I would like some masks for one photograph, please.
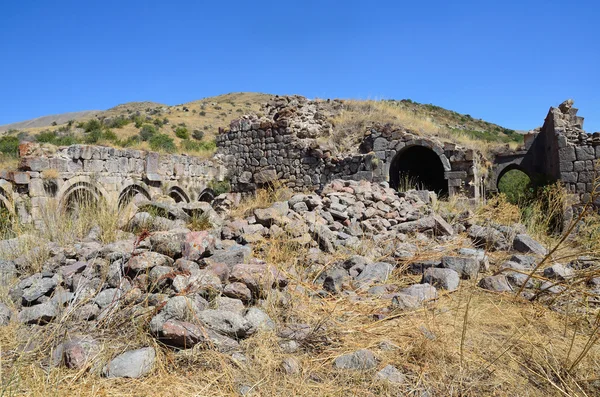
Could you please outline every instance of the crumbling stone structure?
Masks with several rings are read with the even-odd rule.
[[[124,207],[134,200],[141,199],[150,199],[167,194],[177,202],[183,201],[187,202],[212,199],[212,192],[209,187],[209,183],[214,180],[223,180],[225,174],[223,166],[212,160],[207,160],[185,155],[167,155],[139,150],[83,145],[75,145],[54,150],[33,143],[25,143],[20,146],[21,163],[18,171],[0,171],[0,205],[17,214],[23,222],[39,219],[41,209],[52,199],[57,199],[61,207],[69,207],[74,199],[81,196],[95,200],[103,199],[115,209]]]
[[[420,137],[402,129],[395,129],[385,126],[374,127],[365,132],[363,140],[355,152],[342,156],[336,156],[318,140],[330,133],[331,127],[324,113],[324,108],[342,106],[340,102],[322,101],[310,101],[302,97],[279,97],[265,106],[266,117],[247,116],[232,122],[228,130],[221,131],[217,138],[218,155],[226,165],[234,191],[247,192],[278,179],[295,190],[319,190],[328,182],[334,179],[365,180],[376,182],[388,181],[393,188],[397,188],[403,177],[414,177],[428,189],[450,195],[462,193],[475,198],[479,197],[483,179],[479,170],[479,155],[472,150],[465,149],[451,143],[442,143],[432,139]]]
[[[490,190],[495,191],[501,177],[508,171],[512,169],[517,169],[527,174],[532,180],[561,181],[569,192],[573,194],[577,203],[584,203],[590,201],[595,184],[597,159],[600,159],[600,133],[588,134],[583,129],[584,118],[577,115],[578,109],[573,107],[573,100],[568,100],[556,107],[551,107],[542,127],[525,136],[525,147],[519,151],[508,151],[496,154],[494,161],[495,165],[490,180]],[[600,198],[596,198],[595,205],[600,204]]]

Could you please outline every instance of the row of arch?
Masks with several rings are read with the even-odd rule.
[[[72,208],[78,202],[87,200],[97,202],[110,196],[100,184],[94,184],[89,181],[83,180],[71,180],[61,188],[57,195],[60,199],[60,205],[64,208]],[[151,200],[152,197],[148,186],[142,182],[134,182],[121,189],[117,199],[117,208],[122,209],[128,206],[130,203],[142,200]],[[191,196],[183,189],[179,186],[171,186],[167,194],[177,202],[192,202]],[[200,193],[197,201],[203,201],[210,202],[214,199],[215,195],[211,189],[207,188]]]
[[[102,185],[89,180],[89,178],[81,176],[70,179],[58,189],[54,190],[52,196],[59,198],[59,206],[67,210],[75,210],[83,203],[97,203],[110,197],[110,195]],[[119,194],[116,203],[119,210],[127,207],[130,203],[142,200],[151,200],[150,188],[144,182],[133,182],[122,188]],[[11,193],[5,187],[0,185],[0,211],[8,212],[14,214],[15,208]],[[184,189],[179,186],[171,186],[167,194],[177,202],[191,202],[192,198]],[[215,196],[214,190],[206,188],[199,195],[197,201],[211,202]]]

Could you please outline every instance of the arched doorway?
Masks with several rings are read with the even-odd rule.
[[[442,196],[448,196],[448,184],[445,178],[445,168],[438,154],[432,150],[426,147],[417,145],[405,148],[396,155],[393,159],[390,166],[390,186],[401,191],[412,189],[427,190],[433,191]]]
[[[198,199],[198,201],[202,202],[206,202],[210,203],[214,200],[215,194],[215,193],[212,189],[206,188],[208,189],[203,190],[199,196]]]
[[[497,179],[496,184],[498,192],[505,194],[510,203],[517,204],[528,197],[532,191],[532,182],[531,177],[520,167],[516,165],[512,166],[509,166],[502,170]]]

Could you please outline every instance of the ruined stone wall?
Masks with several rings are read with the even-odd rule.
[[[588,134],[583,130],[583,117],[577,116],[577,109],[573,107],[573,101],[565,101],[557,108],[551,108],[542,130],[542,134],[555,137],[551,140],[553,148],[557,154],[549,159],[552,160],[557,157],[559,161],[548,161],[548,172],[557,179],[561,180],[569,192],[577,195],[582,203],[589,201],[594,188],[596,175],[597,163],[600,158],[600,133]],[[600,203],[600,199],[596,199],[596,204]]]
[[[295,190],[317,190],[333,179],[365,180],[378,182],[389,181],[391,166],[404,149],[414,146],[423,146],[435,152],[443,166],[443,177],[447,182],[449,195],[464,193],[471,197],[478,197],[481,185],[481,179],[477,154],[449,143],[440,143],[413,135],[405,130],[385,127],[375,127],[366,132],[363,142],[354,152],[342,157],[336,156],[322,144],[332,128],[322,110],[323,106],[332,106],[329,102],[309,101],[301,97],[284,97],[276,99],[276,103],[267,105],[266,117],[248,116],[232,122],[229,129],[221,132],[217,137],[218,156],[225,162],[234,191],[249,192],[267,183],[279,180]]]
[[[63,206],[73,192],[84,190],[96,198],[101,198],[116,208],[137,194],[149,199],[161,195],[169,195],[178,201],[196,201],[207,188],[211,180],[223,180],[225,173],[223,166],[214,161],[181,155],[167,155],[139,150],[83,145],[75,145],[52,150],[36,144],[27,143],[20,146],[21,163],[18,171],[0,171],[0,200],[4,206],[18,213],[22,220],[28,221],[39,217],[40,212],[50,199],[57,199]]]

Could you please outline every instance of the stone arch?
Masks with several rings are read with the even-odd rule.
[[[87,200],[98,203],[102,200],[104,200],[109,196],[103,187],[95,183],[88,176],[78,176],[68,180],[63,184],[58,192],[59,204],[60,208],[67,210],[73,210],[78,201]]]
[[[208,188],[205,188],[200,194],[197,201],[205,202],[209,202],[209,203],[213,201],[215,197],[215,193],[212,189]]]
[[[448,184],[446,172],[451,171],[450,162],[444,154],[443,149],[429,141],[420,140],[418,141],[410,141],[396,153],[390,163],[389,172],[389,176],[390,186],[395,189],[399,188],[401,184],[401,177],[410,179],[414,183],[420,184],[425,189],[432,190],[441,195],[448,195]]]
[[[190,200],[189,196],[185,191],[185,190],[178,186],[174,186],[169,189],[169,191],[168,195],[172,198],[177,202],[190,202]]]
[[[497,192],[498,190],[499,192],[499,183],[501,179],[504,175],[510,171],[515,170],[521,171],[522,172],[529,177],[530,181],[533,181],[533,175],[524,167],[519,164],[516,163],[512,163],[507,165],[500,170],[496,170],[495,188]]]
[[[122,209],[128,206],[131,202],[135,202],[138,197],[142,197],[148,200],[151,200],[151,196],[149,192],[149,188],[142,182],[133,182],[124,187],[118,197],[118,209]]]

